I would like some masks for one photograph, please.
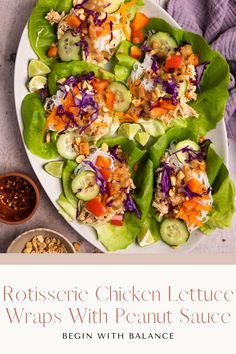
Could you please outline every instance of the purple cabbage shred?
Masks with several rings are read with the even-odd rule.
[[[106,12],[106,16],[101,20],[100,21],[99,16],[102,14],[98,12],[95,12],[94,17],[94,24],[97,26],[102,26],[102,24],[107,20],[107,16],[108,16]]]
[[[172,95],[172,103],[175,105],[177,105],[178,101],[177,100],[179,94],[176,82],[172,79],[171,81],[164,81],[162,85],[163,85],[163,89],[169,94]]]
[[[174,154],[178,153],[179,152],[186,153],[184,152],[188,153],[188,158],[184,161],[188,163],[189,163],[194,160],[198,160],[200,162],[204,160],[206,158],[211,141],[210,139],[206,139],[201,143],[199,143],[200,149],[200,151],[197,151],[192,149],[188,146],[186,146],[183,148],[174,152]]]
[[[109,147],[109,151],[112,156],[118,161],[121,163],[123,163],[126,161],[121,157],[119,157],[117,153],[118,145],[116,145],[112,147]]]
[[[41,89],[40,88],[39,93],[41,102],[44,102],[47,96],[48,92],[47,93],[47,88],[45,87]]]
[[[94,99],[94,93],[89,93],[85,90],[81,90],[82,98],[78,99],[75,95],[72,89],[69,89],[73,97],[74,102],[74,106],[80,109],[80,115],[87,114],[87,108],[93,108],[93,111],[89,123],[84,126],[80,128],[80,134],[89,127],[98,117],[99,107],[97,103]],[[90,72],[87,74],[85,74],[78,77],[71,76],[61,85],[59,87],[62,92],[68,94],[68,90],[66,90],[65,85],[76,86],[80,82],[87,81],[91,81],[95,77],[94,72]],[[79,128],[79,126],[76,121],[73,114],[65,111],[62,105],[57,106],[57,115],[62,118],[64,115],[69,118],[69,122],[67,123],[65,129],[60,133],[62,134],[69,128],[75,128],[73,127]]]
[[[165,198],[167,198],[168,197],[170,188],[171,188],[170,175],[173,170],[169,165],[165,164],[162,168],[161,173],[162,171],[161,182],[162,191],[163,193]]]
[[[141,46],[141,50],[143,50],[145,52],[150,52],[151,50],[147,45],[147,44],[145,41]]]
[[[109,21],[109,25],[111,33],[110,41],[109,41],[110,43],[113,39],[113,25],[112,21]]]
[[[196,76],[195,85],[196,85],[198,90],[200,90],[200,84],[203,77],[203,75],[207,65],[211,63],[208,61],[207,61],[202,64],[198,65],[196,68]]]
[[[152,71],[156,73],[159,68],[157,63],[156,56],[152,56],[152,63],[151,67]]]
[[[178,91],[178,87],[176,83],[173,78],[171,81],[163,81],[161,78],[157,77],[154,80],[155,83],[157,84],[161,84],[163,88],[163,90],[165,90],[167,94],[171,95],[171,98],[173,105],[177,105],[178,103],[178,97],[179,93]],[[167,97],[166,99],[168,99]]]
[[[83,7],[84,5],[85,4],[89,1],[87,0],[83,0],[81,4],[78,4],[73,8],[78,9],[79,9]]]
[[[90,161],[86,160],[84,160],[83,163],[84,163],[91,167],[94,171],[96,175],[96,183],[99,185],[100,189],[100,190],[103,195],[106,194],[107,190],[107,182],[103,176],[100,172],[98,168]]]
[[[81,40],[78,42],[74,44],[77,46],[82,46],[82,49],[85,55],[86,60],[87,59],[89,55],[88,44],[86,40]]]
[[[129,194],[127,194],[127,198],[125,202],[124,201],[125,211],[128,212],[135,212],[138,218],[141,219],[141,215],[131,195]]]
[[[190,198],[188,199],[192,199],[196,197],[201,197],[203,195],[207,195],[211,192],[212,188],[210,187],[204,192],[201,194],[194,192],[191,191],[188,186],[186,186],[182,188],[183,193],[188,197]]]

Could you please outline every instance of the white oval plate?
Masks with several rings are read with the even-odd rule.
[[[36,56],[31,47],[28,38],[27,27],[26,25],[20,41],[15,64],[15,80],[14,84],[15,100],[16,109],[19,126],[23,140],[23,127],[21,113],[21,104],[24,96],[28,94],[26,86],[28,80],[27,71],[29,60],[36,58]],[[46,161],[32,154],[25,145],[26,152],[33,168],[38,178],[50,199],[58,210],[58,206],[56,202],[62,190],[60,180],[50,176],[44,171],[43,166]],[[198,231],[192,233],[190,238],[187,243],[176,250],[173,249],[162,242],[143,248],[140,247],[135,243],[125,250],[119,251],[116,253],[138,253],[142,254],[147,253],[184,253],[193,249],[205,236]],[[224,122],[222,120],[215,130],[211,132],[207,135],[215,142],[215,149],[224,159],[227,164],[228,160],[228,152],[226,131]],[[160,6],[156,4],[154,0],[146,0],[146,4],[143,10],[148,17],[158,17],[163,19],[169,23],[172,27],[181,28]],[[69,223],[74,229],[76,231],[88,241],[103,252],[107,252],[106,250],[97,239],[95,231],[90,226],[82,225],[77,222]]]

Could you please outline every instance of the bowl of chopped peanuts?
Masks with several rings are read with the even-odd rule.
[[[49,229],[41,228],[31,230],[27,231],[21,234],[17,237],[13,241],[8,248],[7,253],[12,253],[35,254],[57,254],[76,253],[75,249],[71,242],[64,236],[57,232]]]

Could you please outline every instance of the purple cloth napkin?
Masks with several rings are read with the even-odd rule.
[[[230,97],[227,104],[225,114],[225,118],[228,136],[230,138],[236,138],[236,66],[236,0],[169,0],[167,3],[166,8],[169,14],[178,22],[180,26],[189,31],[197,33],[203,36],[211,45],[213,49],[219,51],[227,60],[230,66],[231,76],[231,80],[229,88]]]

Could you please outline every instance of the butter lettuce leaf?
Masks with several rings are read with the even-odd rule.
[[[78,76],[89,73],[90,72],[94,72],[95,76],[102,79],[107,80],[114,80],[114,76],[112,73],[108,72],[101,68],[96,65],[82,61],[72,61],[74,62],[69,62],[65,63],[63,62],[54,64],[52,67],[52,70],[48,77],[48,85],[50,94],[53,95],[57,92],[58,86],[58,80],[64,78],[66,79],[71,76]]]
[[[72,7],[72,0],[38,0],[38,1],[31,15],[28,26],[28,34],[30,42],[32,48],[41,60],[50,65],[57,61],[57,58],[50,58],[47,56],[47,52],[50,47],[53,43],[57,42],[57,34],[56,25],[51,25],[45,18],[48,12],[52,9],[60,13],[64,11],[69,12]]]
[[[45,111],[42,103],[38,94],[28,94],[23,100],[21,109],[23,122],[23,132],[24,140],[29,150],[34,154],[44,159],[53,159],[59,156],[56,147],[56,134],[55,136],[52,134],[51,142],[47,143],[45,141],[45,134],[43,131],[46,122]]]
[[[94,226],[98,236],[99,241],[105,246],[107,250],[112,252],[126,248],[130,245],[135,242],[138,235],[142,227],[144,220],[146,220],[147,216],[149,210],[152,197],[153,187],[153,165],[150,159],[140,161],[140,165],[135,177],[136,177],[135,182],[136,188],[134,196],[134,199],[138,208],[141,213],[141,219],[138,218],[135,213],[126,213],[124,220],[123,226],[114,226],[109,223]]]
[[[235,210],[235,187],[232,181],[229,176],[229,172],[222,160],[210,146],[207,158],[207,172],[210,183],[212,187],[213,193],[213,209],[209,214],[209,218],[208,220],[201,229],[202,233],[209,234],[217,228],[222,228],[230,227],[231,225]],[[214,169],[215,171],[214,175],[213,173]]]
[[[140,227],[134,214],[127,213],[125,217],[124,222],[122,226],[114,226],[109,223],[98,225],[94,225],[94,229],[95,229],[97,233],[98,239],[104,246],[109,252],[113,252],[119,250],[125,249],[132,244],[135,240],[138,233],[139,233]]]

